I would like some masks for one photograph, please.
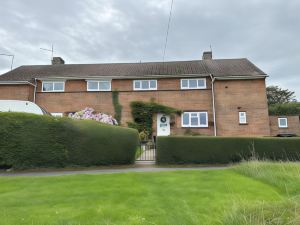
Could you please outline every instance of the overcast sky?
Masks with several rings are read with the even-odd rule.
[[[0,0],[0,53],[15,54],[14,67],[31,64],[50,64],[51,53],[39,49],[50,48],[54,44],[55,56],[61,56],[68,63],[134,62],[143,61],[161,61],[163,56],[163,49],[171,0],[26,0]],[[190,60],[201,59],[203,50],[209,50],[210,43],[212,46],[214,58],[248,58],[270,76],[267,81],[269,85],[273,84],[296,91],[298,99],[300,99],[300,0],[174,0],[173,13],[166,56],[166,60]],[[10,58],[0,56],[0,73],[10,70]]]

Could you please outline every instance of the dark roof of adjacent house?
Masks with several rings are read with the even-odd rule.
[[[143,77],[159,75],[164,77],[168,77],[184,75],[207,75],[212,74],[215,76],[266,76],[266,74],[247,59],[245,57],[240,59],[217,59],[205,60],[183,61],[157,62],[133,63],[119,63],[97,64],[72,64],[50,65],[35,65],[21,66],[0,76],[0,81],[29,81],[35,78],[43,79],[43,78],[66,77],[78,77],[83,78],[100,77],[104,76],[111,77],[127,78],[134,77]]]

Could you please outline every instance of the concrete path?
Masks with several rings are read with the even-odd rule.
[[[87,174],[110,174],[117,173],[140,172],[149,172],[172,171],[176,171],[199,170],[216,170],[228,168],[225,166],[206,166],[208,167],[203,166],[199,167],[200,166],[194,167],[159,167],[154,164],[154,162],[147,162],[149,163],[138,164],[131,166],[133,167],[117,168],[111,168],[113,167],[105,168],[94,169],[70,170],[65,170],[43,171],[20,171],[16,172],[12,171],[10,172],[0,171],[0,176],[36,176],[57,176],[66,175]]]

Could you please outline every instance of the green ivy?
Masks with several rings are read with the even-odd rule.
[[[131,107],[132,112],[133,122],[128,123],[129,127],[137,129],[140,132],[144,131],[148,133],[151,137],[153,130],[152,131],[153,120],[153,115],[157,113],[161,113],[169,115],[175,113],[180,114],[181,112],[182,111],[176,109],[153,102],[132,101],[130,105]]]
[[[121,125],[122,109],[122,105],[120,105],[119,100],[119,92],[117,91],[113,91],[112,94],[112,100],[114,108],[115,114],[114,116],[117,121],[119,125]]]
[[[279,104],[270,105],[269,108],[269,114],[272,115],[277,115],[282,116],[287,115],[285,116],[292,115],[300,115],[300,103],[298,102],[293,102],[289,103]]]

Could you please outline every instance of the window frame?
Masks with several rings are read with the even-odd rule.
[[[288,118],[286,117],[279,117],[278,120],[278,128],[288,128]],[[285,120],[286,121],[286,125],[285,126],[281,126],[280,124],[280,120]]]
[[[239,115],[238,113],[239,117],[239,124],[244,125],[244,124],[248,124],[247,119],[247,112],[245,111],[239,111]],[[242,119],[241,113],[244,113],[245,114],[244,119],[245,117],[245,121],[240,120]]]
[[[184,78],[180,80],[180,88],[183,90],[190,90],[205,89],[207,88],[206,82],[206,78]],[[196,80],[197,82],[197,87],[190,87],[190,83],[189,81],[192,80]],[[199,86],[198,83],[199,79],[200,80],[204,81],[204,86]],[[183,87],[183,81],[186,80],[187,80],[188,87]]]
[[[87,84],[86,83],[87,87],[87,91],[90,92],[107,92],[111,91],[111,80],[86,80]],[[109,82],[109,88],[108,90],[104,89],[100,89],[100,85],[101,81],[102,83],[107,82]],[[97,87],[99,88],[95,89],[89,89],[89,85],[88,83],[90,82],[97,82]]]
[[[133,90],[136,91],[146,91],[157,90],[158,85],[158,81],[155,79],[151,79],[149,80],[133,80]],[[147,89],[142,88],[142,81],[148,81],[149,83],[149,88]],[[150,83],[151,81],[155,81],[155,88],[152,88],[150,87]],[[135,87],[135,83],[138,82],[139,82],[140,85],[139,86],[141,87],[137,88]]]
[[[56,113],[51,113],[51,116],[56,117],[63,117],[63,113],[54,112]]]
[[[190,112],[192,111],[186,111],[188,112],[183,112],[181,115],[181,127],[186,128],[208,128],[208,112],[206,111],[196,111]],[[191,125],[191,115],[192,113],[196,113],[198,114],[197,118],[198,116],[198,125]],[[189,124],[187,125],[183,124],[183,115],[185,114],[189,114]],[[200,114],[205,114],[206,118],[206,123],[201,125],[200,120]]]
[[[42,81],[42,92],[64,92],[65,90],[65,81]],[[44,88],[44,84],[48,84],[46,83],[52,83],[53,87],[53,89],[51,90],[45,91]],[[62,83],[63,85],[63,89],[61,90],[55,90],[54,87],[56,83]]]

